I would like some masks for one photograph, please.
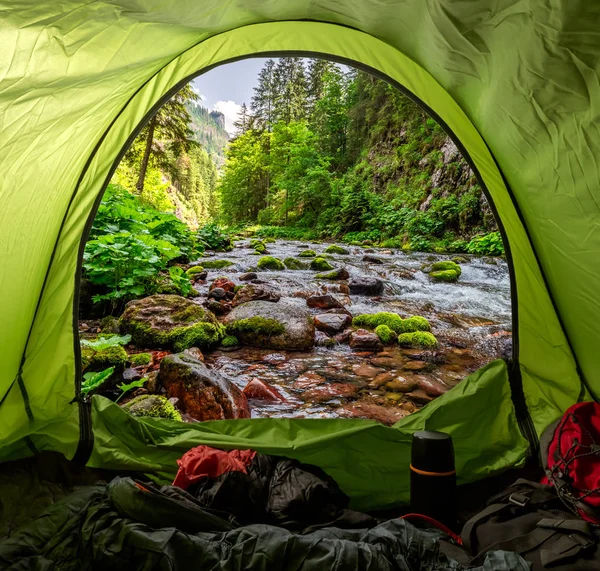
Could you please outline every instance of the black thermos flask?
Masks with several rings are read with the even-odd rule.
[[[453,445],[451,437],[445,433],[433,431],[418,431],[413,434],[410,469],[411,473],[411,511],[431,517],[453,529],[456,525],[456,476]]]

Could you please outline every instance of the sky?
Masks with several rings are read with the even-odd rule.
[[[253,58],[219,66],[201,75],[193,81],[193,86],[200,95],[202,100],[202,105],[210,110],[221,111],[225,116],[225,122],[226,130],[231,134],[235,131],[233,124],[237,118],[242,102],[249,105],[253,93],[253,89],[257,83],[258,75],[264,64],[266,58]]]

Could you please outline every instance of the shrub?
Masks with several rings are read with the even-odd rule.
[[[234,247],[230,235],[226,234],[219,226],[213,223],[209,223],[199,229],[196,235],[198,241],[208,249],[218,251],[230,251]]]
[[[467,246],[467,252],[476,254],[491,256],[500,256],[505,253],[504,246],[500,232],[495,231],[484,235],[474,236]]]

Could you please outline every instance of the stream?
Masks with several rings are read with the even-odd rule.
[[[206,363],[223,373],[242,389],[253,379],[258,379],[276,388],[286,401],[274,403],[250,399],[252,417],[324,418],[345,417],[373,418],[389,425],[423,406],[487,363],[498,358],[511,356],[511,305],[509,272],[506,262],[500,259],[461,255],[462,275],[457,283],[436,283],[420,268],[427,262],[454,259],[456,255],[413,253],[374,247],[356,247],[339,244],[350,251],[349,255],[327,254],[327,259],[337,267],[346,267],[351,277],[368,276],[384,279],[385,285],[382,296],[350,295],[346,281],[317,280],[313,270],[259,271],[258,280],[280,294],[282,300],[307,309],[306,296],[313,294],[331,293],[355,316],[363,313],[394,312],[404,317],[420,315],[428,319],[440,346],[434,350],[401,348],[396,344],[375,352],[353,350],[346,344],[337,343],[331,347],[317,346],[310,351],[294,352],[243,347],[233,350],[216,350],[205,354]],[[207,281],[195,285],[198,303],[204,301],[213,278],[224,276],[239,284],[242,273],[254,270],[260,255],[255,255],[247,240],[237,241],[232,252],[214,254],[216,259],[230,260],[234,265],[224,269],[210,270]],[[277,258],[296,257],[303,250],[310,248],[320,254],[331,244],[282,240],[267,243],[268,254]],[[375,257],[375,261],[363,261],[365,255]],[[315,316],[324,310],[308,309]]]

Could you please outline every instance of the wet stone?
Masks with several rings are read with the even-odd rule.
[[[432,401],[434,399],[426,393],[423,389],[417,389],[413,391],[406,393],[406,397],[411,400],[416,404],[425,405]]]
[[[380,295],[383,291],[383,281],[377,278],[371,277],[358,277],[350,280],[349,287],[351,294],[358,295],[364,295],[373,296]]]
[[[411,378],[407,379],[403,377],[399,376],[385,384],[385,387],[390,390],[397,391],[404,393],[410,392],[415,389],[418,385],[418,380]]]
[[[357,397],[359,389],[355,384],[349,383],[331,383],[327,384],[324,384],[306,391],[300,395],[303,400],[307,402],[314,402],[321,403],[336,399],[349,399]]]
[[[416,371],[422,371],[431,368],[433,364],[422,361],[407,361],[403,366],[403,370]]]
[[[349,344],[352,349],[363,350],[380,351],[383,347],[379,338],[376,334],[364,329],[358,329],[350,334]]]
[[[245,285],[238,290],[232,302],[232,307],[236,307],[248,302],[257,300],[273,302],[274,303],[279,301],[281,296],[269,287],[260,285]]]
[[[418,389],[423,391],[430,397],[434,398],[440,396],[449,390],[449,387],[437,379],[425,377],[418,377]]]
[[[332,335],[340,332],[350,325],[353,319],[347,314],[341,314],[327,313],[325,314],[320,314],[314,317],[315,327],[319,330]]]
[[[243,391],[247,398],[272,402],[285,402],[286,400],[276,388],[255,377],[254,379],[250,380]]]
[[[251,281],[257,279],[258,277],[257,273],[253,272],[248,272],[243,274],[239,277],[240,282],[241,281]]]
[[[226,299],[227,295],[227,291],[222,288],[218,287],[216,287],[209,292],[209,298],[211,298],[217,300],[222,300]]]
[[[227,278],[222,277],[214,280],[211,284],[209,288],[209,292],[213,292],[216,289],[221,289],[227,292],[231,292],[234,290],[235,286],[234,282]]]
[[[364,255],[362,259],[365,262],[380,265],[384,263],[384,260],[378,257],[371,255]]]
[[[134,368],[128,368],[123,371],[122,376],[124,381],[129,381],[129,382],[141,379],[142,377],[141,373],[136,369]]]
[[[315,345],[322,347],[332,347],[337,344],[336,340],[331,337],[324,332],[317,330],[315,333]]]
[[[262,360],[267,363],[272,364],[279,364],[284,362],[287,360],[286,356],[280,353],[272,353],[265,355]]]
[[[363,377],[374,378],[379,374],[383,372],[381,369],[372,366],[366,363],[362,363],[364,364],[357,365],[353,367],[353,371],[355,375]]]
[[[307,305],[311,308],[326,309],[339,308],[343,309],[345,307],[338,300],[329,294],[323,295],[313,295],[307,298]]]
[[[393,380],[394,378],[393,374],[389,372],[385,372],[377,374],[370,383],[370,387],[376,388],[380,387]]]

